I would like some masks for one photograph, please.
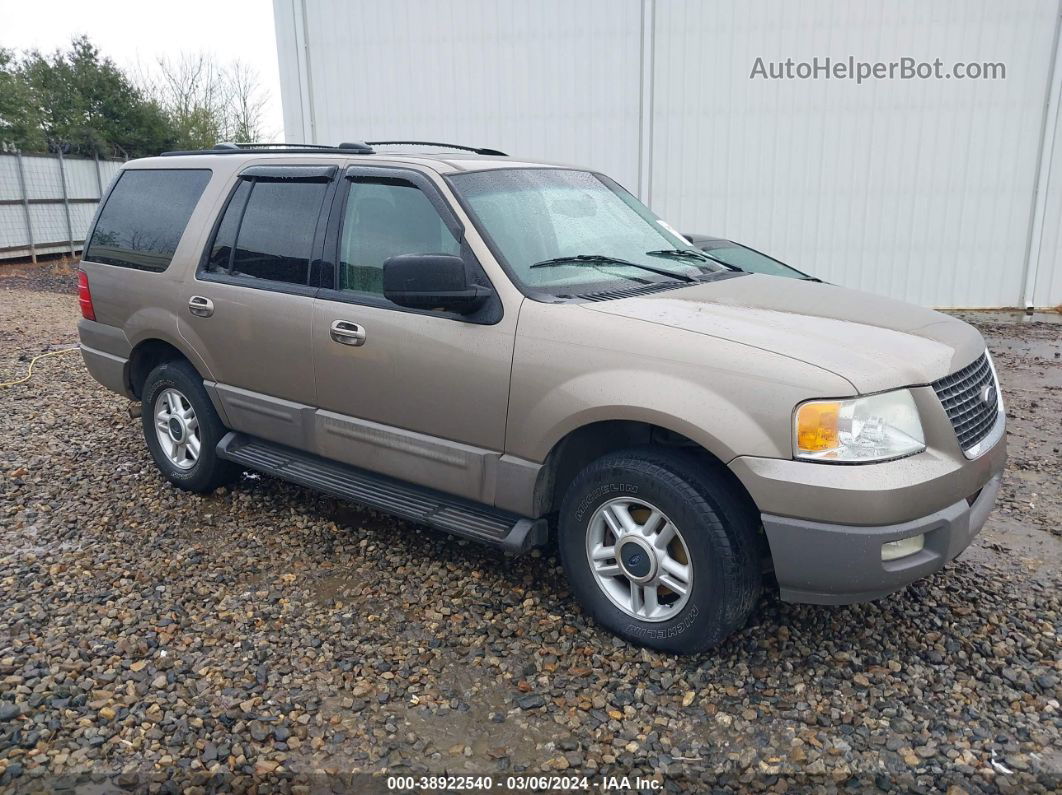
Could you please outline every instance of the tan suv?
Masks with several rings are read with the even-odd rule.
[[[518,552],[555,539],[578,601],[599,623],[625,638],[676,653],[709,649],[745,622],[767,580],[789,601],[835,604],[878,598],[941,568],[969,544],[993,506],[1005,460],[1004,409],[991,359],[977,330],[944,314],[839,287],[743,272],[707,257],[608,177],[588,170],[515,160],[487,149],[455,154],[375,150],[370,145],[251,147],[226,146],[127,163],[101,205],[82,264],[80,338],[86,366],[99,383],[141,403],[146,444],[163,475],[181,488],[205,493],[248,468],[365,504],[423,524]]]

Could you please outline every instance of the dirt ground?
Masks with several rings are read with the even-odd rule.
[[[970,558],[1012,561],[1037,577],[1062,571],[1062,495],[1062,315],[1042,313],[1031,316],[1020,313],[966,312],[958,315],[977,326],[984,335],[995,360],[1005,397],[1008,422],[1008,465],[997,507],[976,545],[966,553]]]
[[[1062,787],[1062,455],[1062,317],[977,313],[963,316],[982,330],[997,361],[1007,408],[1010,460],[997,508],[970,549],[943,571],[875,603],[834,608],[787,604],[765,593],[746,627],[710,653],[680,659],[629,646],[599,629],[575,607],[551,548],[515,559],[266,477],[249,476],[206,497],[179,492],[158,476],[124,400],[92,382],[76,352],[40,360],[31,381],[0,392],[0,791],[170,791],[293,790],[297,782],[317,791],[388,791],[380,774],[569,775],[588,776],[595,790],[606,775],[652,778],[668,791],[1053,792]],[[75,278],[68,265],[0,267],[0,382],[24,376],[30,357],[76,343]]]

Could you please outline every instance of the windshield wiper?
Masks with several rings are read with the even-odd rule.
[[[682,249],[662,249],[645,252],[649,255],[661,257],[689,259],[696,259],[703,262],[711,262],[721,265],[730,270],[735,271],[742,271],[743,269],[725,262],[716,258],[705,252]]]
[[[689,259],[696,259],[700,261],[704,261],[712,259],[702,252],[686,249],[660,249],[644,252],[649,256]]]
[[[679,249],[663,249],[646,252],[648,255],[664,257],[685,258],[694,258],[704,261],[708,261],[719,264],[732,271],[744,272],[744,269],[712,256],[708,252]]]
[[[696,279],[685,274],[678,273],[664,269],[642,264],[611,256],[594,254],[583,254],[553,258],[534,263],[529,268],[589,265],[615,265],[632,267],[689,283],[695,283]]]

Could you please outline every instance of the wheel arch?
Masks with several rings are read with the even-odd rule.
[[[698,459],[725,479],[728,485],[751,510],[758,511],[750,494],[720,455],[681,431],[667,425],[637,420],[618,419],[596,421],[582,425],[571,430],[553,444],[546,457],[537,479],[535,490],[535,502],[541,516],[558,510],[567,486],[582,469],[603,456],[623,449],[645,446],[680,450]]]
[[[144,384],[148,374],[161,362],[175,360],[186,360],[205,380],[204,369],[198,358],[171,340],[153,336],[141,339],[132,348],[125,370],[125,377],[129,390],[137,400],[141,399]]]

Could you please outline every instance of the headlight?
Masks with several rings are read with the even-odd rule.
[[[818,400],[806,402],[797,407],[794,417],[794,453],[797,458],[824,462],[865,463],[887,460],[920,452],[925,449],[925,440],[916,405],[909,390],[904,389],[870,396],[839,400]]]

